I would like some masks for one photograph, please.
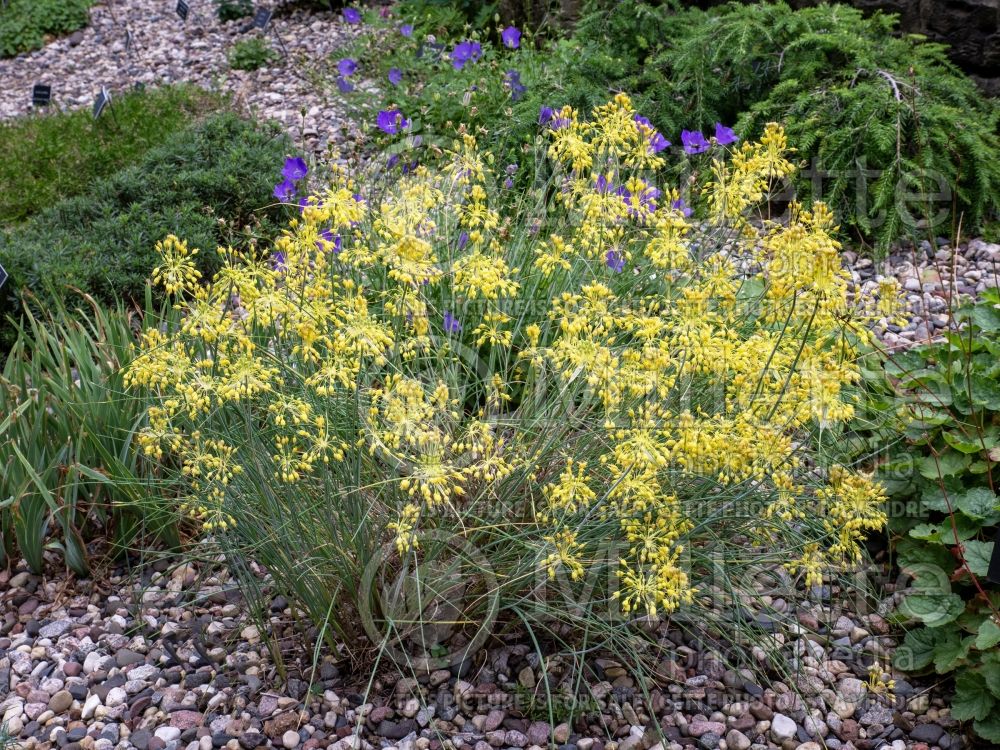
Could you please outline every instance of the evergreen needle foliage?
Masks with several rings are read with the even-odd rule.
[[[624,2],[607,14],[594,14],[585,19],[579,32],[584,39],[607,41],[610,53],[631,60],[637,66],[631,80],[658,105],[656,124],[662,128],[711,127],[714,122],[739,122],[739,129],[746,138],[759,134],[768,121],[785,123],[791,146],[816,167],[801,176],[796,187],[808,199],[821,199],[833,205],[842,223],[883,248],[896,237],[948,234],[960,220],[968,232],[1000,209],[1000,139],[997,134],[999,108],[947,59],[945,47],[913,35],[898,35],[895,15],[867,15],[844,5],[825,5],[793,11],[784,3],[732,4],[707,12],[689,8],[677,13],[635,2]]]

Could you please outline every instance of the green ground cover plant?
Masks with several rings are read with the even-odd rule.
[[[139,161],[147,151],[162,144],[174,134],[223,106],[219,98],[195,86],[177,85],[126,93],[113,99],[113,111],[106,111],[96,122],[88,110],[44,113],[0,123],[0,141],[3,145],[4,157],[0,162],[0,226],[18,223],[63,199],[82,194],[92,189],[95,182]]]
[[[501,39],[502,22],[470,28],[432,4],[419,4],[408,18],[405,5],[391,25],[372,19],[373,34],[362,36],[348,57],[360,65],[355,75],[380,80],[382,97],[351,93],[351,76],[340,75],[337,60],[331,61],[330,86],[339,88],[363,112],[398,106],[429,136],[447,136],[458,122],[490,133],[500,159],[519,164],[532,143],[540,109],[556,102],[587,109],[617,91],[627,90],[652,123],[680,150],[682,130],[712,132],[716,124],[733,125],[742,138],[758,137],[769,120],[786,123],[790,144],[806,167],[794,185],[803,199],[822,199],[834,207],[841,224],[880,253],[899,236],[926,238],[951,233],[960,222],[964,231],[974,231],[1000,212],[1000,108],[949,62],[942,46],[895,32],[895,17],[878,14],[867,16],[845,5],[826,5],[794,11],[784,3],[730,4],[706,11],[630,1],[586,4],[579,22],[570,33],[525,38],[515,50]],[[466,40],[479,45],[475,59],[456,67],[452,52]],[[514,181],[531,182],[536,164],[530,158]],[[677,171],[693,168],[679,161]],[[393,70],[399,82],[389,82]]]
[[[265,67],[275,61],[278,56],[266,39],[257,37],[238,41],[229,49],[227,56],[228,63],[231,68],[239,70],[253,71]]]
[[[0,57],[11,57],[43,46],[47,36],[61,36],[72,32],[85,26],[89,19],[89,9],[94,0],[10,0],[0,6]]]
[[[221,21],[231,21],[241,19],[253,15],[254,11],[254,6],[252,0],[215,0],[217,15]]]
[[[235,242],[253,242],[258,235],[270,236],[275,231],[273,221],[281,214],[272,195],[272,174],[290,149],[290,141],[273,127],[256,124],[229,113],[215,114],[193,127],[173,134],[167,142],[148,152],[139,162],[95,183],[83,194],[55,203],[21,225],[0,232],[0,261],[11,276],[1,291],[0,314],[18,315],[21,294],[28,290],[41,307],[65,294],[65,288],[74,287],[109,305],[142,301],[149,268],[155,257],[154,245],[169,233],[182,231],[207,250],[198,260],[203,271],[210,274],[221,262],[213,248]],[[5,325],[0,331],[9,344],[13,329]]]
[[[44,572],[46,550],[57,552],[68,569],[81,576],[89,573],[93,556],[119,553],[146,542],[178,546],[175,508],[156,499],[163,495],[153,489],[153,478],[131,444],[146,403],[124,389],[122,368],[131,360],[134,342],[134,315],[123,304],[107,310],[90,298],[82,298],[72,314],[61,302],[51,302],[43,318],[28,314],[0,371],[0,475],[4,476],[0,491],[0,566],[23,557],[34,574]]]
[[[963,306],[955,312],[964,329],[946,335],[944,340],[890,356],[882,372],[869,372],[869,380],[881,394],[879,408],[899,414],[895,429],[881,439],[884,455],[879,472],[896,508],[889,523],[899,568],[914,581],[915,591],[902,602],[900,613],[909,630],[894,657],[897,669],[954,677],[955,694],[950,710],[954,718],[970,723],[980,738],[1000,743],[1000,724],[996,708],[1000,703],[1000,595],[986,578],[1000,520],[997,486],[1000,475],[1000,292],[989,288],[978,303]]]

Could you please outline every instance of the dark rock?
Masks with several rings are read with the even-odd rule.
[[[265,743],[265,737],[261,734],[257,732],[248,732],[241,735],[238,739],[240,746],[246,750],[252,750]]]
[[[924,724],[919,724],[910,731],[909,736],[912,741],[928,743],[926,744],[930,745],[938,744],[938,741],[944,733],[944,729],[940,725],[932,723],[926,723]]]
[[[141,663],[145,662],[146,657],[138,652],[128,649],[120,649],[115,655],[116,664],[121,668],[133,664]]]
[[[184,684],[186,688],[191,688],[201,686],[209,683],[212,679],[212,671],[207,669],[205,670],[201,670],[188,674],[184,679]]]
[[[384,720],[379,723],[376,731],[379,736],[387,739],[398,740],[417,730],[417,725],[415,721],[411,719],[404,719],[397,722]]]
[[[149,745],[150,741],[153,737],[152,733],[146,729],[140,729],[133,732],[129,737],[129,742],[137,748],[137,750],[149,750]]]

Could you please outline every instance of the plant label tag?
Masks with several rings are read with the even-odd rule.
[[[270,21],[272,16],[272,11],[266,8],[259,8],[256,12],[253,19],[253,27],[259,29],[265,29]]]
[[[0,288],[2,288],[6,281],[8,277],[8,275],[6,271],[2,265],[0,265]]]
[[[34,84],[32,91],[32,104],[35,106],[48,106],[51,101],[51,94],[52,92],[51,85],[43,84]]]
[[[994,541],[994,545],[988,569],[987,579],[994,583],[1000,584],[1000,529],[997,530]]]
[[[175,9],[177,14],[181,19],[182,21],[186,21],[189,13],[190,8],[188,2],[185,0],[177,0],[176,8]]]
[[[106,107],[110,104],[111,96],[106,87],[102,87],[96,98],[93,107],[93,119],[98,119]]]

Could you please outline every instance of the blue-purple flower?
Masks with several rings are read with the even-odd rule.
[[[348,93],[354,90],[354,85],[348,80],[342,76],[338,76],[336,80],[338,88],[341,93]]]
[[[338,71],[341,76],[348,77],[354,74],[357,69],[357,65],[356,61],[350,58],[343,58],[338,63]]]
[[[618,189],[617,194],[622,197],[626,204],[630,215],[634,217],[643,217],[642,211],[653,214],[657,208],[657,201],[661,195],[661,191],[656,187],[641,181],[639,189],[634,193],[623,186]]]
[[[460,70],[464,67],[466,63],[475,62],[481,57],[482,53],[481,43],[468,40],[464,40],[456,45],[450,54],[453,66],[456,70]]]
[[[290,179],[286,178],[281,182],[275,185],[273,192],[274,197],[283,202],[288,202],[293,198],[297,191],[294,182]]]
[[[286,268],[286,256],[284,252],[280,251],[276,251],[271,258],[271,266],[274,271],[283,272]]]
[[[288,180],[298,180],[304,178],[308,173],[308,168],[304,160],[300,157],[288,157],[285,161],[281,174]]]
[[[605,262],[609,269],[616,273],[620,273],[624,270],[625,260],[621,253],[614,250],[610,250],[606,253]]]
[[[740,139],[736,135],[733,129],[723,125],[718,122],[715,125],[715,139],[717,144],[722,145],[728,145],[736,142]]]
[[[539,125],[545,125],[549,123],[552,119],[554,115],[554,111],[553,108],[546,106],[542,106],[540,110],[538,122]]]
[[[397,68],[391,68],[388,72],[388,80],[392,85],[397,86],[401,83],[403,78],[403,74],[401,70]]]
[[[688,217],[692,215],[693,209],[685,204],[685,201],[681,198],[679,198],[671,203],[671,207],[681,213],[684,217]]]
[[[444,331],[449,334],[458,333],[462,331],[462,326],[458,319],[453,316],[451,312],[447,311],[443,315]]]
[[[644,130],[649,132],[649,149],[651,153],[658,153],[669,147],[671,144],[663,135],[656,130],[648,119],[643,116],[636,114],[633,120],[641,127],[640,132]]]
[[[511,49],[517,49],[520,43],[521,33],[515,26],[509,26],[502,31],[501,36],[502,41],[505,46]]]
[[[526,87],[521,83],[519,71],[514,70],[508,70],[505,75],[505,85],[510,88],[512,101],[519,101],[523,96],[526,91]]]
[[[683,150],[690,155],[698,154],[707,151],[710,145],[701,131],[692,131],[682,130],[681,139]]]
[[[342,243],[341,236],[333,233],[331,229],[326,229],[320,233],[320,238],[317,242],[317,248],[322,251],[328,248],[326,246],[332,246],[332,250],[334,254],[338,254],[342,248]]]
[[[377,127],[384,132],[391,135],[397,134],[401,130],[408,128],[411,125],[410,120],[404,118],[401,112],[397,109],[379,111],[377,118]]]
[[[463,250],[466,246],[470,238],[468,232],[463,231],[459,236],[457,243],[458,250]]]
[[[342,12],[345,21],[350,24],[359,24],[362,20],[361,12],[355,8],[351,7],[345,7]]]
[[[595,189],[598,194],[606,194],[610,192],[611,184],[604,174],[599,174],[595,182]]]
[[[408,38],[412,36],[415,27],[411,24],[405,24],[400,27],[400,32],[403,36]]]

